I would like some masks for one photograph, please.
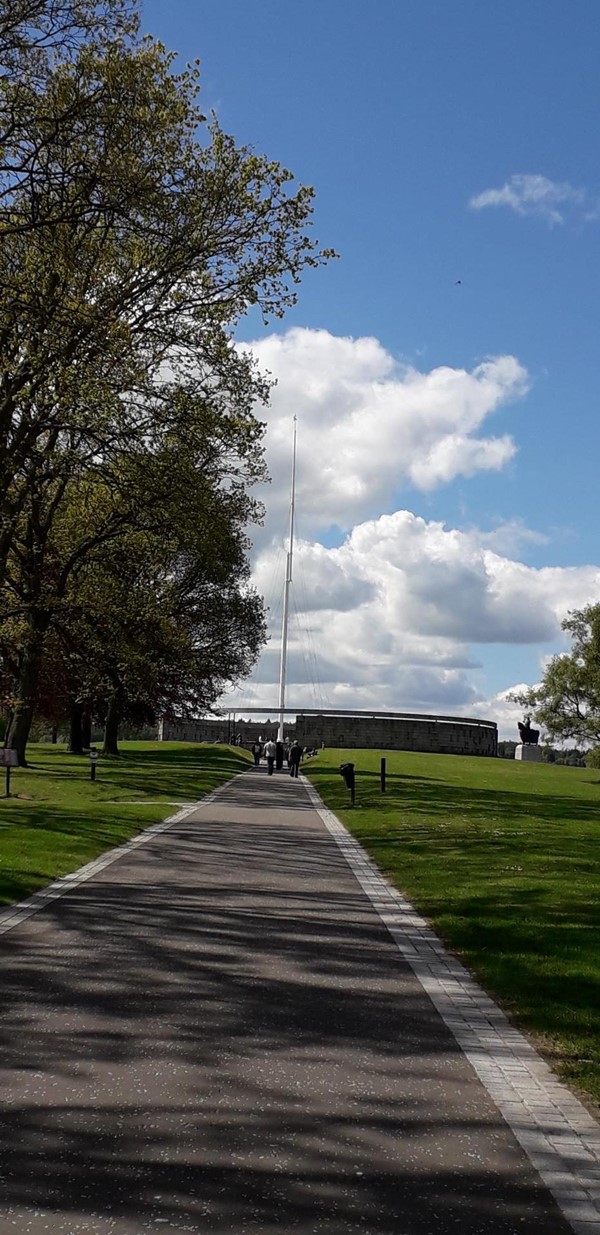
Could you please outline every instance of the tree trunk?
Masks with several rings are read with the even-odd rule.
[[[103,753],[107,755],[118,755],[118,730],[121,717],[121,711],[120,698],[117,691],[109,700],[105,726],[103,749]]]
[[[48,623],[47,615],[38,613],[30,625],[23,649],[18,686],[18,693],[10,729],[8,745],[16,751],[20,767],[27,767],[26,748],[33,717],[44,639]]]
[[[7,708],[5,714],[5,719],[3,722],[3,747],[5,748],[9,746],[10,733],[12,725],[13,711],[9,708]]]
[[[83,705],[71,699],[70,704],[70,728],[68,749],[68,753],[79,755],[83,755],[84,748],[82,726],[82,721]]]
[[[89,750],[91,745],[91,733],[92,719],[89,710],[84,710],[82,717],[82,732],[83,750]]]

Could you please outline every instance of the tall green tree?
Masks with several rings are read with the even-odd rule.
[[[128,0],[2,0],[0,7],[0,65],[4,71],[31,73],[35,67],[47,67],[48,56],[67,55],[81,38],[107,28],[114,34],[119,27],[119,21],[129,28],[137,7]]]
[[[541,684],[513,698],[534,713],[535,718],[547,731],[550,738],[561,741],[576,739],[585,745],[600,745],[600,603],[571,612],[561,625],[572,638],[572,648],[570,652],[553,657],[547,666]]]
[[[254,480],[264,478],[260,425],[205,401],[192,386],[163,388],[160,397],[164,430],[92,470],[78,465],[77,447],[65,454],[62,471],[47,471],[35,456],[28,471],[28,504],[16,524],[3,591],[5,621],[0,627],[5,663],[11,665],[14,687],[10,741],[24,765],[26,745],[37,702],[43,662],[56,632],[62,640],[70,663],[60,676],[77,683],[72,695],[77,703],[112,694],[111,727],[131,712],[133,696],[146,700],[146,711],[169,705],[207,707],[227,681],[251,666],[263,634],[262,610],[247,592],[246,526],[261,515],[249,491]],[[158,647],[179,680],[179,694],[166,692]],[[92,674],[75,673],[94,647]],[[131,613],[133,603],[147,615],[143,620]],[[154,645],[143,638],[153,628]],[[102,684],[97,680],[98,666],[103,666]],[[228,629],[229,653],[222,645]],[[135,562],[139,573],[127,573]],[[142,687],[132,687],[137,674]],[[178,657],[189,666],[184,673]]]
[[[46,471],[61,454],[64,434],[75,432],[94,460],[153,429],[154,393],[166,367],[213,390],[218,382],[246,406],[265,397],[265,386],[248,358],[232,347],[231,330],[250,306],[258,306],[266,318],[280,315],[295,301],[295,287],[304,268],[326,259],[309,236],[313,190],[292,185],[292,175],[281,165],[237,144],[199,111],[197,66],[175,74],[172,57],[154,40],[114,39],[102,27],[93,39],[79,44],[71,57],[50,61],[39,83],[8,74],[2,81],[5,102],[17,115],[18,152],[10,135],[4,139],[7,164],[32,156],[36,174],[9,175],[0,221],[0,277],[3,288],[0,316],[0,577],[16,521],[28,500],[27,466],[33,452],[43,454]]]
[[[135,5],[123,2],[9,0],[0,13],[0,50],[4,54],[0,101],[4,126],[0,138],[0,464],[0,578],[5,659],[15,682],[12,736],[22,759],[35,706],[42,661],[53,634],[72,612],[73,594],[87,565],[126,529],[148,531],[148,510],[170,483],[165,460],[176,473],[184,457],[195,474],[191,489],[229,493],[229,519],[237,503],[237,527],[252,516],[245,489],[260,473],[260,427],[255,410],[268,396],[268,386],[250,358],[233,347],[232,332],[241,315],[257,305],[266,321],[292,305],[303,269],[327,259],[310,237],[312,189],[292,185],[292,175],[279,164],[237,144],[199,111],[197,66],[175,74],[172,56],[155,40],[138,38]],[[73,527],[72,511],[81,512],[80,528]]]
[[[139,31],[138,0],[2,0],[0,7],[0,226],[3,237],[14,231],[47,229],[65,216],[57,197],[51,198],[44,192],[53,146],[59,133],[76,137],[81,135],[82,116],[73,109],[72,100],[65,97],[62,111],[56,98],[53,113],[48,110],[47,86],[54,68],[73,60],[84,43],[109,40],[131,46]],[[71,202],[72,215],[90,212],[90,203],[79,197]],[[37,205],[28,218],[21,210],[25,196]],[[12,209],[18,201],[21,209]],[[43,115],[47,123],[39,124]]]

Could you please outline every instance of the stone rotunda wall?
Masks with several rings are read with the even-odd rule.
[[[495,757],[497,753],[497,727],[494,723],[444,719],[400,717],[337,716],[324,713],[316,716],[298,714],[295,723],[291,720],[284,726],[286,738],[297,738],[303,747],[327,747],[401,750]],[[227,718],[195,721],[163,721],[159,733],[161,740],[201,742],[224,742],[238,740],[248,746],[260,736],[264,739],[276,736],[277,724],[272,719],[261,721],[234,720],[228,730]]]
[[[427,752],[492,756],[497,756],[497,726],[491,723],[478,724],[471,722],[433,720],[429,718],[421,720],[393,718],[322,716],[297,716],[296,734],[302,746],[320,745],[322,740],[327,747],[393,749]]]

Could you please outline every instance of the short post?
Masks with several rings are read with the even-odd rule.
[[[380,772],[381,792],[384,793],[386,792],[386,759],[382,756],[380,763]]]
[[[96,769],[98,758],[98,753],[96,747],[92,746],[90,749],[89,757],[90,761],[90,781],[94,782],[96,778]]]

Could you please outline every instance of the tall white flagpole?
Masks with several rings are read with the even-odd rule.
[[[293,545],[294,531],[295,497],[296,449],[297,419],[294,415],[293,422],[293,443],[291,489],[289,532],[289,545],[287,554],[282,625],[279,690],[279,720],[277,740],[282,742],[284,734],[284,720],[288,626],[289,604],[289,592],[292,579]]]

